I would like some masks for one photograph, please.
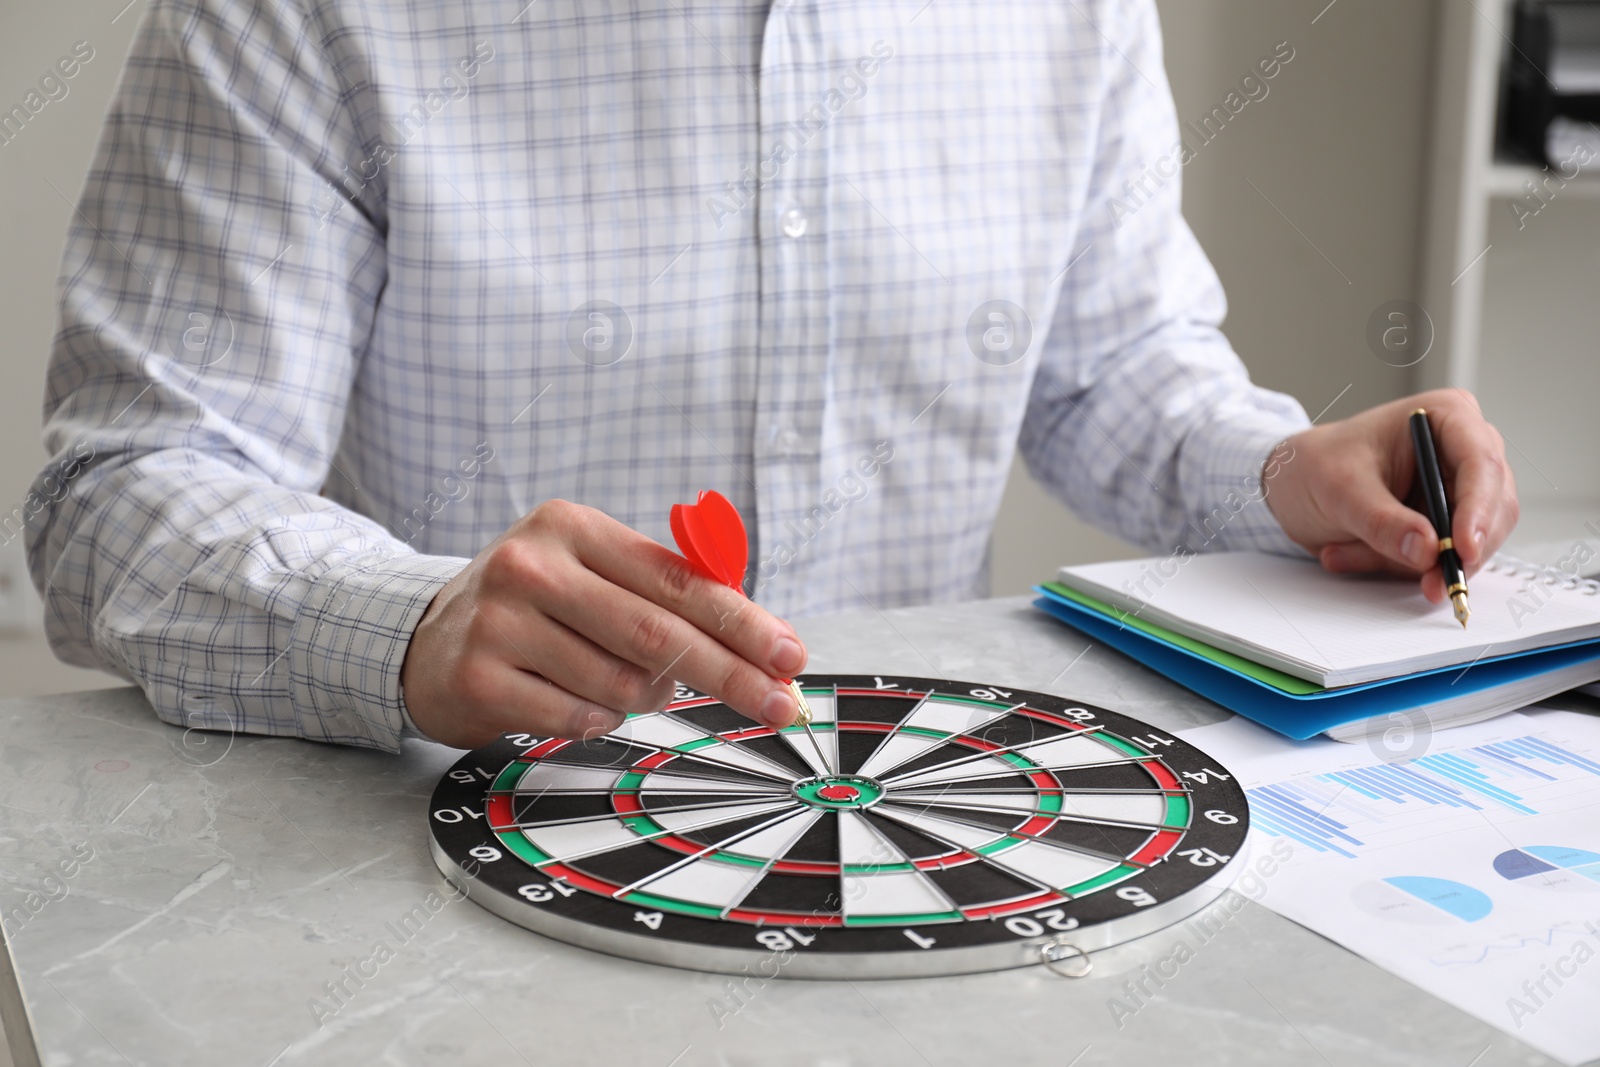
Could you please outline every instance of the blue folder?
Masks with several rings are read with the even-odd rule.
[[[1536,675],[1600,659],[1600,638],[1482,659],[1473,664],[1448,667],[1363,684],[1298,693],[1289,692],[1053,592],[1037,585],[1035,606],[1055,618],[1112,647],[1204,697],[1291,738],[1303,740],[1339,726],[1429,705],[1470,693],[1504,686]]]

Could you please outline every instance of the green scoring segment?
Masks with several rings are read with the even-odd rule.
[[[795,782],[792,792],[801,803],[825,810],[859,810],[873,806],[884,796],[886,788],[874,779],[852,775],[824,775]],[[705,918],[728,918],[727,910],[641,891],[604,894],[641,907]],[[532,842],[519,828],[503,826],[492,831],[505,848],[528,864],[543,871],[566,867]],[[846,917],[832,924],[855,927],[964,921],[970,915],[954,911]],[[1135,876],[1150,864],[1123,862],[1091,878],[1057,889],[1058,900],[1084,896]],[[1187,791],[1179,786],[1164,793],[1165,811],[1159,831],[1184,831],[1190,826],[1191,806]],[[638,810],[617,817],[643,841],[660,841],[674,836],[672,831]],[[511,794],[539,760],[519,758],[507,764],[494,779],[491,792]],[[852,874],[917,870],[920,864],[911,862],[835,863],[833,871]],[[1132,759],[1153,760],[1151,753],[1102,729],[1086,735]],[[639,797],[653,769],[623,771],[612,790],[618,797]],[[1063,813],[1062,788],[1041,786],[1035,802],[1037,815],[1048,816]],[[994,856],[1033,839],[997,830],[996,838],[969,851]],[[713,854],[719,862],[755,868],[771,866],[771,860],[723,848]],[[1003,702],[952,694],[930,693],[927,699],[1004,710],[1013,706]],[[1028,774],[1048,773],[1044,767],[1017,751],[994,752],[993,756]],[[958,743],[963,735],[916,726],[900,726],[894,732]],[[731,742],[716,735],[672,746],[667,751],[685,754]],[[810,728],[818,732],[835,730],[834,721],[817,721]],[[1033,898],[1016,910],[1033,910],[1050,901]],[[953,850],[949,863],[973,862],[972,858]],[[829,695],[830,689],[806,687],[807,697]],[[568,879],[580,884],[594,880],[568,875]],[[782,732],[794,734],[805,728],[791,725]],[[1005,914],[1005,910],[985,909],[985,914]],[[920,695],[898,692],[881,694],[897,696]]]

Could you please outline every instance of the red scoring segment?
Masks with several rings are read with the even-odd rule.
[[[1182,838],[1182,831],[1164,830],[1153,834],[1127,862],[1147,868],[1168,855]],[[839,864],[823,861],[779,860],[770,869],[779,873],[828,876],[840,874]],[[980,861],[970,850],[957,850],[941,855],[914,860],[912,865],[921,870],[940,870]],[[1045,770],[1027,771],[1020,767],[1016,769],[1040,788],[1040,795],[1060,795],[1065,788],[1057,777]],[[1162,789],[1179,790],[1183,788],[1176,776],[1153,756],[1140,762],[1140,766],[1153,775]],[[704,845],[669,833],[653,839],[656,844],[688,855],[703,852]],[[1048,831],[1055,821],[1047,815],[1034,815],[1012,831],[1020,836],[1039,836]],[[833,802],[846,802],[859,798],[859,790],[841,783],[818,789],[818,796]],[[1080,723],[1030,708],[1017,712],[1079,732],[1088,732],[1089,728]],[[648,814],[633,794],[617,794],[612,805],[623,816]],[[661,752],[639,761],[631,769],[648,773],[677,758],[677,753]],[[993,751],[1005,747],[974,736],[951,736],[947,741],[980,751]],[[757,726],[717,735],[729,741],[777,734],[775,729]],[[895,728],[887,723],[846,722],[837,726],[854,732],[891,733]],[[839,695],[903,696],[901,691],[857,690],[839,689]],[[1007,912],[1022,909],[1019,901],[997,906]],[[904,699],[920,699],[927,694],[903,692]],[[1032,902],[1027,907],[1043,906]]]
[[[1066,899],[1056,893],[1041,893],[1029,898],[962,910],[970,918],[983,918],[1027,911]],[[1154,834],[1127,862],[1147,867],[1166,857],[1184,837],[1180,830],[1164,829]],[[777,921],[806,926],[842,926],[841,916],[763,914],[736,909],[727,917],[748,922]],[[619,888],[558,863],[541,866],[546,875],[563,878],[571,884],[609,896]],[[780,860],[770,869],[792,874],[839,875],[838,863]],[[965,849],[945,855],[917,860],[914,866],[924,870],[947,868],[979,861],[979,857]],[[489,797],[487,814],[491,827],[509,829],[512,821],[511,797],[503,795]],[[1156,757],[1139,762],[1164,790],[1186,790],[1175,774]],[[1016,713],[1082,733],[1090,727],[1034,708],[1022,708]],[[1043,794],[1059,795],[1065,786],[1048,771],[1026,771],[1019,767],[1018,771],[1036,783]],[[861,796],[858,788],[838,782],[818,790],[819,797],[834,802],[849,802]],[[635,793],[618,793],[613,796],[614,809],[624,817],[648,814]],[[838,689],[838,695],[923,699],[926,693],[864,689]],[[703,852],[703,845],[669,834],[654,839],[656,843],[683,853]],[[675,752],[656,752],[631,767],[647,774],[681,755]],[[546,758],[571,743],[553,738],[521,754],[524,759]],[[949,737],[949,742],[984,752],[1004,747],[979,738],[962,735]],[[728,742],[776,734],[774,729],[759,726],[718,735]],[[1053,820],[1037,815],[1012,831],[1024,835],[1038,835],[1048,829]],[[838,729],[875,733],[891,733],[895,727],[880,723],[836,723]],[[693,700],[692,706],[717,702],[712,697]]]

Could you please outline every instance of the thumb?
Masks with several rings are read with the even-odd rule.
[[[1428,520],[1396,498],[1385,483],[1373,471],[1361,474],[1340,486],[1335,497],[1327,502],[1330,516],[1355,538],[1386,559],[1416,572],[1426,572],[1436,564],[1438,551],[1437,538]]]

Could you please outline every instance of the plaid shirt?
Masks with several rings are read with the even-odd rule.
[[[1226,310],[1218,280],[1182,218],[1172,155],[1179,138],[1150,0],[891,3],[833,0],[573,3],[157,0],[144,15],[67,239],[45,412],[50,461],[29,498],[28,547],[58,655],[126,673],[169,722],[394,748],[408,725],[398,675],[411,630],[435,593],[485,544],[542,499],[578,500],[665,542],[669,506],[714,486],[740,507],[752,532],[750,589],[784,616],[985,596],[988,544],[1014,449],[1065,503],[1127,539],[1153,547],[1290,547],[1264,504],[1226,505],[1248,495],[1273,444],[1306,423],[1295,401],[1254,387],[1217,327]]]

